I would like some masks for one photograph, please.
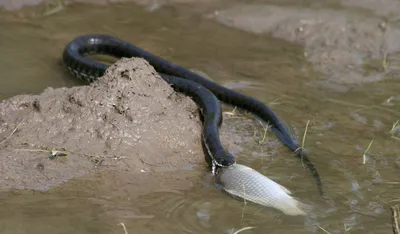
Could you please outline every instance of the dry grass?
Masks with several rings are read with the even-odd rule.
[[[257,227],[253,227],[249,226],[250,227],[245,227],[238,230],[234,232],[232,230],[231,234],[237,234],[247,230],[249,230]]]
[[[53,148],[45,146],[38,146],[34,144],[27,144],[30,145],[35,148],[17,148],[13,150],[17,151],[36,152],[41,152],[46,153],[50,155],[49,158],[52,159],[63,156],[66,156],[70,154],[75,154],[88,157],[91,162],[95,163],[95,167],[97,167],[106,159],[122,160],[122,159],[127,158],[129,158],[125,156],[111,155],[99,155],[84,153],[77,152],[63,148]]]
[[[47,3],[45,13],[44,11],[43,16],[48,16],[56,14],[64,10],[66,8],[61,0],[59,0],[54,3]]]
[[[304,149],[305,141],[308,129],[308,128],[310,121],[309,119],[306,124],[305,130],[303,136],[301,148]]]
[[[385,72],[387,71],[389,64],[387,60],[387,52],[385,52],[384,55],[382,62],[382,67]]]
[[[18,128],[22,123],[32,112],[29,112],[16,126],[10,134],[4,139],[0,142],[0,146],[2,144],[10,138],[18,129]]]
[[[318,228],[322,230],[323,232],[327,234],[331,234],[331,232],[330,232],[318,224],[317,223]],[[351,229],[351,227],[347,227],[344,223],[344,233],[348,233]]]
[[[390,207],[392,215],[392,224],[393,234],[399,234],[400,230],[399,229],[399,209],[398,205],[395,205]]]
[[[338,100],[329,98],[325,99],[325,100],[330,102],[343,105],[358,108],[354,111],[358,112],[365,109],[370,109],[374,108],[377,109],[394,114],[399,115],[400,115],[400,112],[390,108],[385,107],[378,105],[374,105],[368,106],[354,103]]]
[[[367,163],[366,162],[367,154],[369,151],[374,141],[374,139],[372,139],[369,144],[367,148],[364,152],[363,157],[363,164]]]
[[[322,230],[324,233],[331,234],[331,233],[322,227],[318,224],[317,223],[318,228]]]
[[[124,223],[120,223],[117,225],[122,226],[123,229],[125,234],[128,234],[128,232]]]
[[[400,127],[400,119],[396,121],[392,126],[392,127],[390,131],[391,137],[392,138],[396,140],[400,140],[400,138],[398,135],[397,137]]]

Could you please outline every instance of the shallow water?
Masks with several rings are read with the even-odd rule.
[[[307,217],[288,217],[273,209],[265,209],[249,204],[244,208],[242,203],[223,195],[211,184],[207,170],[194,181],[194,188],[188,191],[162,191],[130,200],[129,195],[136,188],[127,182],[123,187],[108,192],[96,190],[96,186],[84,186],[71,182],[63,188],[45,193],[22,192],[6,193],[1,196],[0,219],[0,233],[125,233],[119,223],[125,223],[128,233],[229,233],[242,227],[251,226],[257,227],[243,233],[323,233],[322,227],[332,233],[362,233],[391,233],[390,205],[396,204],[399,192],[398,173],[400,169],[395,166],[400,154],[399,141],[391,137],[390,131],[393,125],[400,117],[399,100],[386,101],[392,96],[397,97],[400,83],[394,79],[357,86],[347,93],[340,93],[312,84],[323,76],[311,70],[311,65],[305,61],[302,49],[298,46],[265,36],[257,36],[223,26],[191,12],[187,9],[170,6],[150,13],[133,4],[121,4],[104,7],[74,4],[51,16],[43,16],[43,6],[14,13],[0,13],[0,27],[8,33],[0,33],[0,68],[2,72],[0,82],[0,98],[4,99],[21,93],[39,93],[46,87],[58,87],[78,85],[79,81],[72,78],[61,65],[60,59],[64,46],[75,36],[88,33],[105,33],[117,36],[166,59],[206,74],[216,81],[246,93],[266,102],[279,102],[271,106],[286,123],[293,127],[297,136],[301,139],[307,120],[311,120],[305,145],[323,180],[327,199],[320,199],[310,174],[301,168],[301,162],[290,157],[288,152],[283,149],[269,157],[258,157],[251,155],[252,147],[244,150],[239,157],[240,162],[259,170],[292,190],[299,199],[314,207],[314,213]],[[363,165],[363,153],[373,138],[373,144]],[[235,120],[226,119],[224,124],[235,124]],[[253,135],[250,131],[243,135]],[[193,168],[200,171],[204,168]]]

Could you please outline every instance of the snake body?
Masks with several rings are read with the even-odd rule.
[[[229,167],[235,164],[235,159],[233,155],[223,149],[218,134],[218,128],[221,121],[221,110],[218,100],[248,111],[270,125],[273,131],[283,144],[289,148],[308,167],[315,179],[321,195],[323,194],[322,187],[322,183],[319,174],[314,166],[303,151],[299,147],[297,142],[287,129],[285,125],[269,107],[262,102],[252,97],[237,92],[217,84],[203,77],[180,66],[167,61],[129,43],[114,37],[108,35],[98,34],[90,34],[77,37],[67,44],[63,54],[63,60],[68,69],[77,77],[89,83],[103,75],[107,68],[107,66],[94,60],[84,57],[89,54],[105,54],[120,58],[125,57],[129,58],[134,57],[140,57],[148,61],[160,75],[165,80],[175,89],[189,96],[199,105],[202,110],[204,119],[203,128],[203,141],[211,157],[214,164],[219,167]]]

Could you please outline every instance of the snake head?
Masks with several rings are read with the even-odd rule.
[[[214,160],[213,160],[217,166],[222,167],[229,167],[235,164],[236,162],[234,155],[228,152],[223,151],[214,155]]]

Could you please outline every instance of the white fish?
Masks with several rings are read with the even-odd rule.
[[[296,216],[297,215],[306,215],[306,211],[303,209],[307,206],[291,196],[291,192],[283,186],[278,184],[262,174],[251,168],[240,164],[236,164],[227,168],[220,168],[217,176],[217,180],[223,190],[224,190],[230,194],[261,205],[275,208],[288,215]]]

